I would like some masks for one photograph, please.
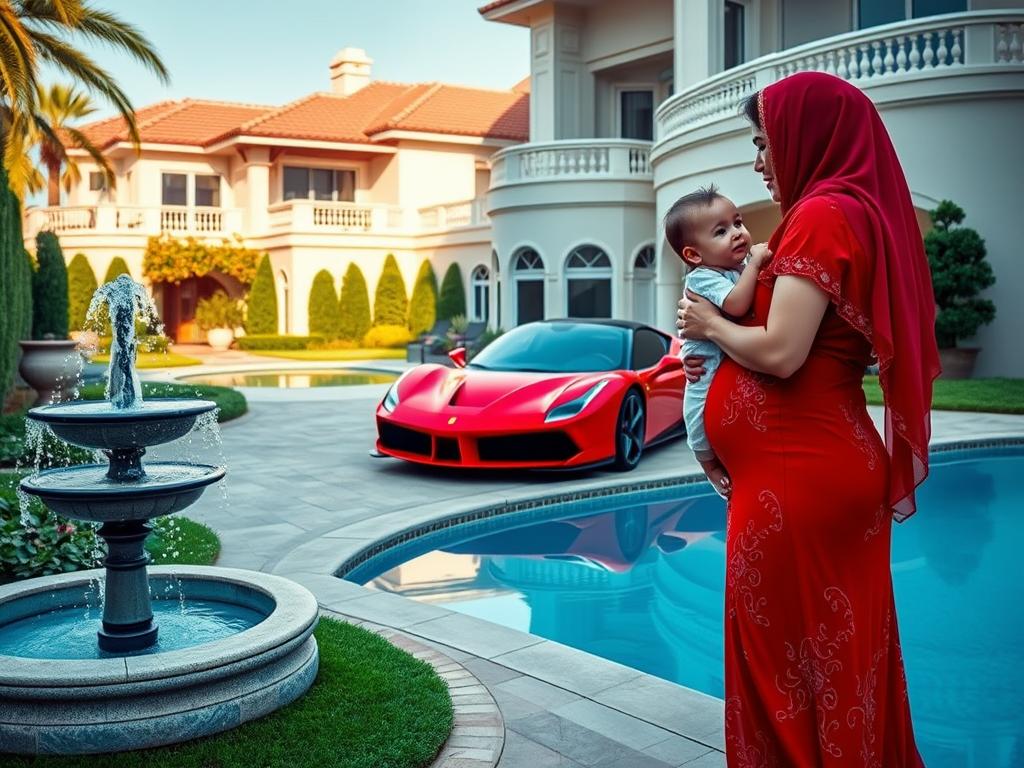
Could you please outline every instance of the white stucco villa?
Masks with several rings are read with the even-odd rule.
[[[241,233],[248,245],[270,251],[283,293],[281,331],[305,332],[305,301],[314,272],[325,267],[340,277],[350,260],[358,260],[372,288],[385,252],[396,253],[409,286],[421,259],[431,258],[439,275],[454,260],[462,265],[471,314],[505,328],[540,317],[600,315],[638,319],[671,329],[682,277],[681,265],[662,240],[658,224],[669,204],[698,185],[714,182],[743,208],[754,237],[766,238],[779,218],[752,166],[748,126],[736,113],[739,99],[788,74],[805,70],[829,71],[860,86],[877,103],[903,163],[920,216],[944,197],[956,201],[985,240],[998,283],[987,294],[997,303],[997,320],[979,333],[978,375],[1024,376],[1024,356],[1016,329],[1024,325],[1024,262],[1019,255],[1020,168],[1024,168],[1024,9],[1002,0],[498,0],[479,9],[486,19],[530,28],[530,82],[507,92],[374,83],[363,52],[346,48],[332,64],[333,94],[306,98],[333,106],[299,121],[306,99],[278,110],[235,104],[237,130],[205,145],[182,147],[148,131],[149,113],[142,109],[143,152],[139,158],[121,141],[116,200],[83,184],[62,208],[31,211],[29,221],[58,231],[66,253],[87,252],[99,273],[116,253],[139,265],[145,232]],[[381,118],[355,123],[349,115],[361,97],[383,88],[396,89]],[[362,130],[364,141],[342,140],[341,131]],[[485,110],[455,93],[478,93]]]

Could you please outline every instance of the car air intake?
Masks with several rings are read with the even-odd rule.
[[[385,421],[378,421],[381,443],[388,449],[402,452],[418,454],[429,457],[431,453],[431,439],[430,435],[410,429]]]
[[[483,437],[478,439],[478,455],[482,461],[503,462],[565,461],[578,453],[579,449],[571,438],[564,432],[556,431],[493,437]]]
[[[436,448],[435,459],[443,461],[452,461],[457,462],[461,461],[461,455],[459,445],[457,439],[438,437],[436,440]]]

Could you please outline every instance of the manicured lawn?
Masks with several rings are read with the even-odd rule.
[[[223,734],[173,746],[135,752],[85,757],[38,757],[33,759],[8,757],[5,766],[32,766],[36,768],[235,768],[418,768],[430,764],[452,728],[453,713],[446,686],[429,665],[413,658],[367,630],[324,618],[315,632],[321,653],[318,678],[306,695],[284,709]]]
[[[152,521],[153,532],[146,541],[146,550],[150,554],[152,564],[159,565],[171,564],[194,565],[211,565],[215,563],[220,553],[221,543],[216,533],[208,526],[179,515],[158,517]]]
[[[228,387],[196,384],[181,384],[157,382],[142,382],[143,398],[199,398],[213,400],[219,407],[218,422],[223,423],[243,415],[247,410],[247,403],[244,396],[238,391]],[[95,383],[80,388],[80,394],[83,399],[103,399],[105,384]]]
[[[180,367],[198,365],[203,362],[199,359],[171,352],[148,352],[138,351],[136,359],[136,369],[147,369],[171,367]],[[108,355],[97,355],[92,358],[92,362],[100,364],[108,364],[110,359]]]
[[[996,378],[966,380],[937,379],[934,384],[932,407],[937,410],[972,411],[1017,414],[1024,414],[1024,379]],[[864,378],[864,388],[869,404],[878,405],[883,404],[882,393],[876,376],[869,376]]]
[[[303,361],[348,361],[382,359],[397,359],[404,360],[406,355],[406,349],[372,348],[354,349],[302,350],[271,350],[249,351],[253,355]]]

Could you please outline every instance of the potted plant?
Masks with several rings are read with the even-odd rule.
[[[231,298],[223,291],[218,290],[210,296],[199,301],[196,308],[195,320],[200,329],[206,332],[207,342],[213,349],[220,351],[228,350],[234,338],[234,329],[242,323],[242,312],[237,301]]]
[[[19,369],[20,376],[37,392],[36,405],[77,397],[77,389],[82,369],[82,359],[76,348],[76,341],[68,338],[68,284],[66,267],[57,236],[50,232],[41,232],[37,238],[37,265],[31,277],[32,307],[31,340],[19,340],[22,353]]]
[[[974,229],[959,226],[965,217],[964,210],[951,201],[943,200],[929,213],[934,227],[923,239],[930,266],[937,313],[936,320],[936,333],[943,378],[969,378],[972,374],[979,349],[974,347],[961,347],[957,345],[958,340],[973,337],[981,326],[990,323],[995,317],[995,307],[992,301],[978,297],[979,292],[995,283],[995,274],[987,261],[984,241]]]

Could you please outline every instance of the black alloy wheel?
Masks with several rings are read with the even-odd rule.
[[[645,408],[642,396],[635,390],[631,389],[626,394],[621,405],[617,423],[615,468],[621,471],[629,471],[635,468],[639,462],[643,451],[645,432]]]

